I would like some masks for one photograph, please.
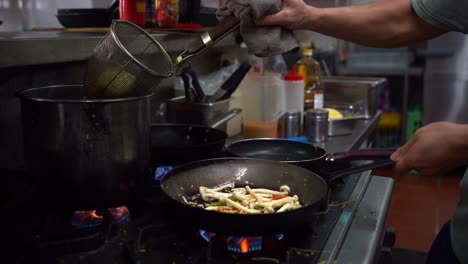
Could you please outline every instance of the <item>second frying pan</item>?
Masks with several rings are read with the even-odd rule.
[[[324,149],[309,143],[283,139],[259,138],[261,139],[248,139],[237,141],[227,146],[228,153],[232,156],[270,160],[297,165],[311,170],[324,176],[327,181],[329,180],[324,172],[336,170],[337,165],[347,165],[348,161],[359,160],[377,160],[388,159],[395,149],[360,149],[330,154]]]
[[[232,109],[220,118],[211,122],[211,126],[207,126],[187,124],[153,124],[151,128],[151,150],[152,163],[158,165],[169,165],[180,164],[197,160],[211,158],[219,154],[223,150],[228,134],[225,132],[216,128],[227,122],[242,111],[239,109]]]

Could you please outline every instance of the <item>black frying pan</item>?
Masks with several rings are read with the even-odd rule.
[[[218,153],[223,149],[227,137],[226,133],[220,130],[204,126],[197,125],[175,124],[157,124],[151,126],[152,154],[151,152],[152,158],[154,164],[171,164],[175,162],[182,163],[192,161],[199,159],[209,158],[213,155]]]
[[[106,8],[85,8],[63,9],[58,9],[56,15],[61,25],[67,28],[94,27],[106,27],[110,26],[112,19],[119,19],[119,1],[114,1]]]
[[[324,149],[309,143],[283,139],[274,139],[265,138],[261,139],[248,139],[237,141],[227,146],[227,150],[230,155],[236,157],[241,157],[271,160],[297,165],[311,170],[322,175],[328,181],[325,172],[329,173],[342,165],[348,165],[349,161],[358,160],[375,160],[388,159],[395,149],[360,149],[330,154]]]
[[[328,185],[320,176],[309,170],[293,165],[274,161],[242,158],[223,158],[198,161],[179,166],[161,178],[161,189],[170,199],[174,205],[171,212],[179,216],[182,225],[194,225],[205,230],[212,231],[220,234],[254,236],[280,233],[303,227],[307,224],[313,214],[318,211],[328,191]],[[210,211],[193,207],[184,203],[182,196],[189,198],[198,193],[199,186],[214,187],[228,182],[234,182],[237,187],[248,185],[254,187],[260,187],[278,190],[281,185],[289,185],[292,194],[298,195],[302,208],[281,213],[265,214],[233,214]],[[373,168],[391,165],[393,162],[387,160],[372,164],[357,167],[334,174],[334,179],[354,173],[368,170]]]
[[[223,131],[215,128],[228,121],[240,113],[240,109],[232,109],[227,114],[216,120],[209,126],[182,124],[153,124],[151,128],[152,160],[153,164],[168,164],[166,165],[180,164],[192,161],[211,158],[219,154],[224,147],[228,134]]]

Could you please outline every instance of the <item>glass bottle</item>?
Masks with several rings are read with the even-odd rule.
[[[303,76],[304,80],[305,87],[304,96],[304,110],[318,108],[323,108],[323,86],[321,80],[321,76],[320,63],[313,58],[313,50],[309,48],[310,49],[304,49],[302,58],[299,64],[298,70],[299,74]]]

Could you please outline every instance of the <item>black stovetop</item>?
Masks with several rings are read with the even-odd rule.
[[[9,252],[17,263],[221,263],[317,263],[320,253],[324,247],[333,228],[340,218],[342,209],[337,206],[323,206],[322,212],[315,215],[308,229],[299,232],[261,238],[249,238],[218,236],[198,230],[187,221],[187,224],[180,224],[161,192],[156,180],[151,195],[135,204],[128,205],[129,213],[124,219],[114,220],[107,210],[102,211],[102,222],[90,224],[86,227],[73,225],[70,212],[58,212],[34,203],[34,199],[23,203],[18,203],[2,212],[4,235],[12,248]],[[361,174],[349,176],[331,189],[328,203],[344,203],[349,197]],[[2,178],[13,179],[15,183],[26,181],[21,177],[28,177],[22,174]],[[10,192],[17,198],[25,198],[12,190]],[[252,251],[247,253],[238,253],[247,248]],[[24,188],[20,183],[16,185]]]

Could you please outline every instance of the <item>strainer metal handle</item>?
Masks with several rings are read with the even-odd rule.
[[[188,59],[199,54],[219,41],[236,29],[240,26],[240,19],[234,16],[228,16],[222,20],[214,27],[208,31],[202,34],[200,38],[196,38],[195,40],[190,43],[189,47],[176,58],[176,64],[180,66]]]

